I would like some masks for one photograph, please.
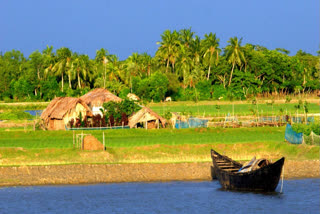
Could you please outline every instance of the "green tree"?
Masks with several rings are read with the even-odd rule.
[[[72,53],[70,49],[64,47],[57,50],[57,60],[53,67],[52,66],[52,71],[58,76],[62,75],[61,76],[61,81],[62,85],[61,90],[63,93],[64,83],[64,75],[70,67],[71,65],[71,59]],[[69,79],[71,78],[69,75]]]
[[[209,35],[205,34],[205,39],[200,42],[202,43],[201,45],[202,47],[203,57],[208,66],[208,69],[207,80],[209,80],[211,69],[211,68],[214,64],[217,65],[219,57],[219,54],[221,50],[218,48],[219,44],[219,40],[216,36],[216,34],[214,34],[210,33]]]
[[[237,37],[233,37],[228,40],[229,45],[227,47],[226,45],[225,52],[226,58],[229,64],[232,64],[232,70],[231,70],[229,82],[228,86],[230,86],[235,65],[241,66],[242,64],[245,60],[244,52],[243,51],[243,47],[241,46],[242,38],[239,40]]]
[[[180,46],[179,34],[178,32],[174,30],[171,34],[171,30],[167,30],[161,35],[162,41],[157,43],[158,44],[160,44],[160,46],[156,54],[157,55],[161,58],[163,58],[166,62],[166,68],[165,72],[167,73],[168,71],[169,65],[171,62],[173,73],[174,71],[174,67],[177,57],[178,59]]]

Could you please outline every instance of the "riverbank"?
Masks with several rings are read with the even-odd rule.
[[[33,166],[22,166],[0,167],[0,186],[17,186],[21,185],[25,186],[34,185],[82,184],[99,183],[128,182],[148,182],[173,181],[211,180],[211,162],[201,162],[199,163],[151,163],[129,164],[88,164]],[[301,161],[289,160],[285,162],[284,171],[284,179],[318,178],[320,177],[319,160],[307,160]]]

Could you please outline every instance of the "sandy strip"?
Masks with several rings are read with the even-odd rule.
[[[39,166],[0,167],[0,186],[37,185],[68,184],[108,183],[117,182],[146,182],[171,181],[211,180],[211,163],[176,163],[154,164],[143,163],[141,164],[98,164],[86,165],[82,164],[78,165],[61,165]],[[284,178],[287,179],[312,178],[320,178],[320,161],[286,161],[284,168]]]

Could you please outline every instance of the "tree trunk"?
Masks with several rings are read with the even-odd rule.
[[[207,78],[207,82],[209,80],[211,68],[211,65],[209,65],[208,73]]]
[[[106,81],[106,64],[104,67],[105,67],[104,71],[105,69],[104,75],[104,79],[103,77],[104,81],[104,90],[106,86],[105,87]]]
[[[40,73],[39,68],[37,68],[37,72],[38,80],[40,80]]]
[[[172,64],[173,72],[174,74],[174,69],[175,63],[174,62]]]
[[[235,64],[234,62],[232,68],[231,72],[228,86],[230,86],[232,78],[234,68]]]
[[[166,73],[167,73],[169,65],[169,59],[168,57],[166,69]]]
[[[77,72],[78,80],[78,85],[79,89],[81,89],[80,78],[79,72]]]
[[[71,89],[72,88],[71,81],[71,75],[68,75],[69,83],[69,88]]]
[[[62,79],[61,77],[62,81],[61,79],[62,83],[62,90],[61,91],[63,92],[64,83],[63,74],[62,72]]]

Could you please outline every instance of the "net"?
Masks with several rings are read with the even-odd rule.
[[[286,126],[285,135],[285,139],[289,142],[293,144],[302,144],[303,140],[303,133],[298,133],[293,130],[290,124],[287,124]]]
[[[311,131],[310,135],[308,136],[304,135],[303,138],[304,142],[309,145],[315,145],[320,146],[320,136],[315,134],[315,133]]]

